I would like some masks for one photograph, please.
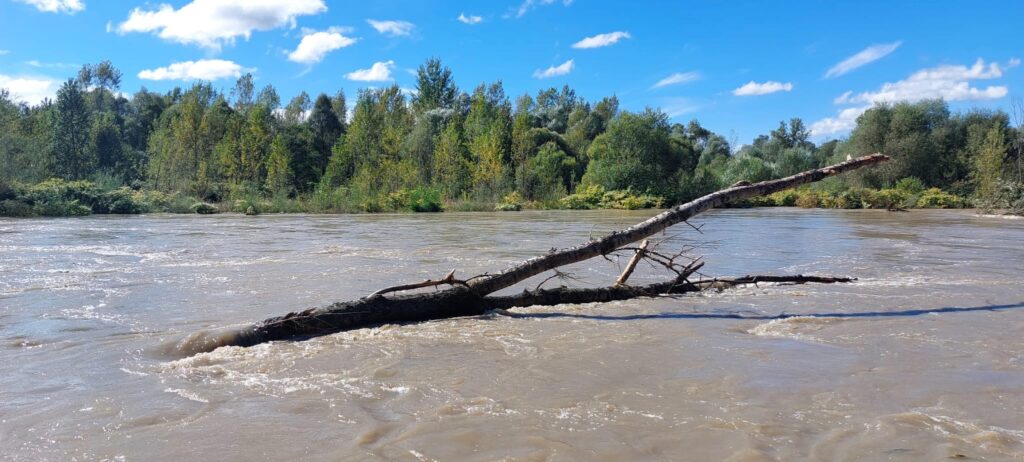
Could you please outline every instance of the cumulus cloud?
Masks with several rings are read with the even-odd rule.
[[[72,14],[85,10],[85,3],[81,0],[15,0],[15,1],[33,6],[40,11],[54,13],[62,13]]]
[[[982,88],[971,86],[971,81],[999,79],[1003,76],[1004,70],[997,62],[987,64],[979,58],[972,66],[960,65],[945,65],[920,70],[910,75],[907,79],[883,84],[879,90],[856,93],[848,90],[833,101],[838,105],[858,105],[854,107],[842,109],[836,117],[822,119],[810,125],[812,133],[817,136],[822,136],[849,131],[855,126],[857,117],[871,107],[877,104],[891,103],[904,101],[911,102],[939,98],[949,101],[976,101],[1000,99],[1008,95],[1008,88],[1003,85],[993,85]],[[1013,59],[1008,63],[1007,68],[1014,67]]]
[[[36,77],[11,76],[0,74],[0,88],[5,89],[9,92],[12,100],[26,103],[32,105],[37,104],[47,98],[53,98],[59,85],[58,81],[53,79]]]
[[[134,32],[153,33],[163,39],[184,44],[194,45],[213,50],[220,50],[223,45],[233,43],[237,37],[249,38],[254,31],[265,31],[283,27],[295,27],[297,16],[318,14],[327,10],[323,0],[291,0],[284,2],[273,0],[194,0],[177,9],[167,4],[162,4],[154,10],[136,8],[131,11],[128,18],[117,26],[116,31],[121,35]]]
[[[569,74],[575,67],[573,58],[557,66],[552,66],[542,70],[536,70],[533,75],[536,78],[549,78]]]
[[[613,45],[621,40],[631,38],[631,36],[628,32],[622,31],[615,31],[613,32],[600,34],[585,38],[573,44],[571,48],[582,49],[587,49],[603,47]]]
[[[379,82],[392,80],[391,72],[395,65],[393,59],[385,62],[376,62],[368,69],[361,69],[345,74],[348,79],[356,81]]]
[[[343,35],[344,29],[338,28],[331,28],[325,31],[306,31],[296,49],[288,54],[288,59],[291,61],[304,64],[314,64],[322,61],[327,54],[332,51],[349,46],[355,43],[357,39]]]
[[[889,43],[872,45],[840,62],[831,68],[826,73],[825,78],[829,78],[841,76],[853,70],[878,60],[894,52],[903,42],[900,41]]]
[[[541,6],[550,5],[555,3],[559,0],[524,0],[517,9],[515,15],[517,18],[523,16],[532,9],[537,6]],[[572,5],[573,0],[562,0],[561,3],[566,6]]]
[[[699,80],[701,77],[701,73],[694,71],[681,73],[674,73],[660,80],[651,87],[653,89],[674,85],[687,83]]]
[[[145,80],[180,80],[184,81],[203,80],[210,81],[228,78],[237,78],[244,72],[251,72],[255,70],[245,68],[231,61],[218,59],[190,61],[175,63],[168,66],[139,72],[138,77]]]
[[[788,92],[792,90],[793,84],[789,82],[784,83],[776,81],[769,81],[761,83],[751,81],[738,88],[734,89],[732,93],[737,96],[751,96],[764,95],[779,92]]]
[[[406,36],[410,35],[415,27],[415,25],[407,21],[387,20],[382,21],[378,20],[368,19],[367,22],[378,32],[385,35],[393,37]]]
[[[465,13],[461,13],[457,18],[457,20],[463,23],[473,25],[481,23],[483,20],[482,16],[476,15],[466,15]]]

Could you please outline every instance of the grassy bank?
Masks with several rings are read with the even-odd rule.
[[[268,197],[256,193],[244,194],[218,202],[207,202],[189,195],[123,187],[104,187],[93,182],[51,179],[34,185],[0,184],[0,217],[31,217],[82,216],[94,214],[132,214],[155,213],[206,214],[229,212],[250,214],[277,213],[348,213],[485,211],[622,209],[626,210],[663,208],[671,204],[661,197],[618,190],[609,191],[597,186],[582,187],[576,193],[557,200],[527,201],[514,192],[498,200],[465,197],[452,201],[443,201],[438,191],[430,188],[405,189],[386,195],[365,195],[346,188],[315,192],[297,197],[280,196]],[[735,207],[785,207],[852,209],[979,208],[985,210],[997,209],[1007,213],[1024,214],[1023,191],[1006,191],[1008,199],[999,204],[985,204],[935,188],[925,188],[917,181],[910,179],[885,189],[805,187],[747,200]]]

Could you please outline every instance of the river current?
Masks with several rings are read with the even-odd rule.
[[[534,307],[476,317],[362,329],[301,341],[226,348],[188,357],[173,354],[173,345],[197,331],[239,324],[364,295],[384,286],[442,276],[455,267],[466,278],[642,221],[654,211],[537,212],[412,215],[146,216],[0,220],[0,460],[411,460],[732,460],[1024,460],[1024,220],[979,215],[970,211],[844,211],[777,208],[711,211],[694,220],[704,234],[682,225],[670,230],[664,249],[690,244],[707,262],[702,272],[710,276],[757,274],[810,274],[854,276],[857,283],[826,285],[756,285],[720,292],[599,304]],[[597,258],[568,268],[572,279],[553,279],[546,285],[610,285],[621,267]],[[642,266],[635,282],[666,277]]]

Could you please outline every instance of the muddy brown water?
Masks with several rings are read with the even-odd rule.
[[[888,212],[757,209],[714,211],[700,217],[705,235],[678,227],[679,243],[700,244],[710,276],[752,273],[852,275],[861,279],[849,285],[759,286],[697,296],[522,309],[515,313],[358,330],[302,341],[233,348],[182,358],[167,353],[169,347],[195,331],[242,323],[368,293],[381,286],[439,276],[456,267],[462,276],[487,271],[645,219],[653,212],[551,212],[338,216],[152,216],[0,221],[0,460],[733,460],[1024,460],[1024,220],[979,216],[969,211]],[[613,282],[618,268],[599,260],[571,268],[578,285]],[[643,267],[636,280],[656,277]]]

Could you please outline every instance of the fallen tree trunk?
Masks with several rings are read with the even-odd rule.
[[[633,259],[649,258],[677,274],[671,281],[639,286],[626,286],[627,272],[620,276],[621,283],[606,287],[590,289],[541,289],[505,296],[489,295],[537,275],[567,265],[612,253],[628,244],[647,238],[709,209],[755,196],[766,195],[888,160],[886,155],[874,154],[827,167],[808,171],[784,178],[752,184],[738,184],[672,208],[627,229],[581,245],[524,261],[499,273],[462,280],[455,279],[453,271],[443,278],[381,289],[366,297],[276,317],[242,328],[199,333],[178,343],[178,352],[186,354],[212,350],[221,346],[249,346],[269,341],[305,338],[347,330],[390,323],[405,323],[481,314],[489,310],[538,305],[600,302],[690,292],[760,282],[820,283],[847,282],[852,279],[811,276],[746,276],[741,278],[707,279],[692,282],[687,279],[704,264],[695,260],[684,266],[675,263],[673,259],[641,248]],[[387,296],[383,294],[446,284],[453,287],[437,292]],[[631,259],[629,273],[637,262]]]

